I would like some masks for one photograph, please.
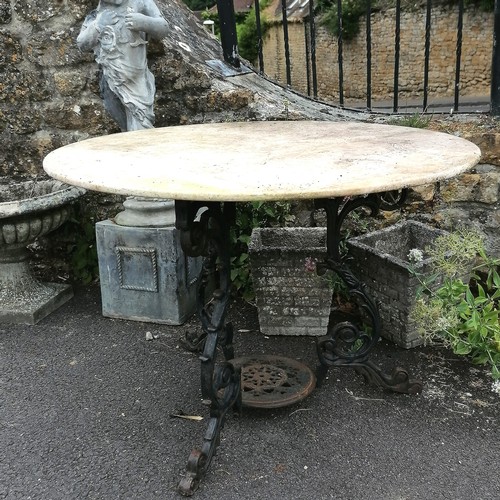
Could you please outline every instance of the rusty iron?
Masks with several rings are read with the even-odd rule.
[[[316,379],[312,370],[306,365],[296,360],[276,355],[257,355],[237,358],[231,361],[234,367],[241,370],[241,385],[242,405],[246,407],[261,408],[277,408],[295,404],[308,396],[316,386]]]

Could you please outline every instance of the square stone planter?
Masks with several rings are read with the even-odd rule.
[[[326,334],[332,294],[327,282],[319,277],[316,273],[306,270],[306,258],[323,260],[326,252],[326,228],[265,228],[263,229],[254,229],[249,246],[249,254],[261,332],[267,335],[284,335],[295,336],[300,335],[321,336]]]
[[[433,242],[438,236],[447,234],[446,232],[415,221],[405,221],[387,228],[369,233],[365,235],[348,240],[349,253],[354,258],[348,263],[355,274],[365,285],[368,291],[377,302],[381,318],[381,335],[404,348],[410,348],[420,345],[423,341],[408,318],[414,303],[419,283],[416,277],[408,271],[409,262],[408,255],[411,249],[418,249],[423,250]],[[427,273],[432,259],[425,259],[413,267],[419,272]]]

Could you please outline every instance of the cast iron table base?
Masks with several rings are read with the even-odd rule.
[[[218,446],[226,415],[231,408],[239,412],[243,404],[252,407],[277,407],[295,403],[310,394],[314,387],[322,384],[330,367],[350,367],[363,376],[366,382],[395,392],[415,394],[421,391],[422,383],[411,379],[407,371],[396,367],[390,376],[385,373],[368,358],[380,337],[380,320],[377,306],[345,263],[340,251],[342,224],[349,213],[361,207],[367,207],[373,216],[381,207],[386,210],[398,208],[404,201],[405,191],[369,195],[355,198],[330,198],[315,200],[315,206],[325,210],[327,217],[327,249],[325,261],[318,265],[318,273],[322,274],[329,270],[337,274],[344,282],[357,306],[357,315],[339,317],[333,307],[330,315],[326,338],[317,342],[317,351],[320,363],[315,376],[308,368],[296,361],[274,356],[259,356],[234,359],[232,324],[225,322],[230,293],[229,231],[235,215],[235,202],[176,201],[176,226],[180,231],[183,250],[188,256],[205,256],[198,297],[198,309],[203,331],[198,337],[185,339],[184,343],[191,350],[201,350],[201,385],[202,397],[210,407],[210,418],[201,449],[193,450],[188,460],[185,475],[180,482],[178,489],[181,495],[192,496],[207,471]],[[219,349],[225,358],[217,364],[216,358]]]

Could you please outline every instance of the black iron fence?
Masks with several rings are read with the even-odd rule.
[[[314,0],[308,0],[308,12],[303,21],[306,64],[307,94],[314,98],[318,98],[318,66],[316,50],[317,30]],[[483,103],[483,111],[489,111],[495,115],[500,115],[500,49],[497,40],[500,35],[500,0],[495,0],[492,47],[491,88],[489,99]],[[464,0],[458,0],[458,8],[456,22],[456,41],[454,54],[446,55],[454,65],[453,95],[447,109],[456,112],[463,111],[461,90],[462,50],[464,29]],[[233,0],[216,0],[221,24],[221,40],[226,61],[236,67],[240,64],[236,50],[237,44]],[[401,0],[396,0],[395,5],[393,82],[392,101],[387,112],[402,112],[399,100],[400,93],[401,9]],[[429,87],[430,49],[432,41],[432,0],[426,0],[423,74],[421,101],[418,105],[421,112],[429,112]],[[366,58],[366,79],[365,102],[357,105],[371,111],[373,106],[372,91],[372,69],[373,65],[372,52],[373,45],[372,34],[372,0],[367,0],[365,19]],[[335,72],[338,79],[337,95],[339,105],[344,108],[345,102],[343,18],[342,0],[337,0],[337,67]],[[281,18],[283,33],[283,42],[286,85],[292,88],[292,63],[290,47],[288,9],[287,0],[281,0]],[[258,54],[257,65],[260,72],[265,74],[266,66],[263,53],[263,34],[259,1],[255,0],[255,8]]]

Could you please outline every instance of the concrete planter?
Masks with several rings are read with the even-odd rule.
[[[256,293],[256,300],[261,332],[267,335],[300,335],[321,336],[326,334],[332,294],[327,283],[314,273],[305,269],[306,258],[322,260],[326,252],[326,228],[268,228],[253,230],[249,248],[249,252],[252,276]]]
[[[353,238],[348,241],[349,252],[353,258],[350,262],[351,269],[355,274],[366,286],[367,290],[378,303],[382,326],[381,335],[404,348],[410,348],[422,344],[422,340],[409,320],[409,315],[415,300],[417,288],[419,284],[417,279],[409,273],[408,268],[409,264],[407,256],[411,249],[418,249],[423,250],[439,236],[447,233],[415,221],[404,221],[393,226],[358,237]],[[431,259],[425,259],[413,268],[420,272],[427,272]]]
[[[45,235],[61,226],[69,217],[71,213],[70,204],[84,194],[85,190],[67,185],[55,180],[44,180],[40,181],[11,182],[0,183],[0,323],[19,323],[34,324],[52,312],[72,297],[73,293],[70,285],[51,283],[42,283],[35,278],[29,266],[29,253],[26,247],[40,237]]]

